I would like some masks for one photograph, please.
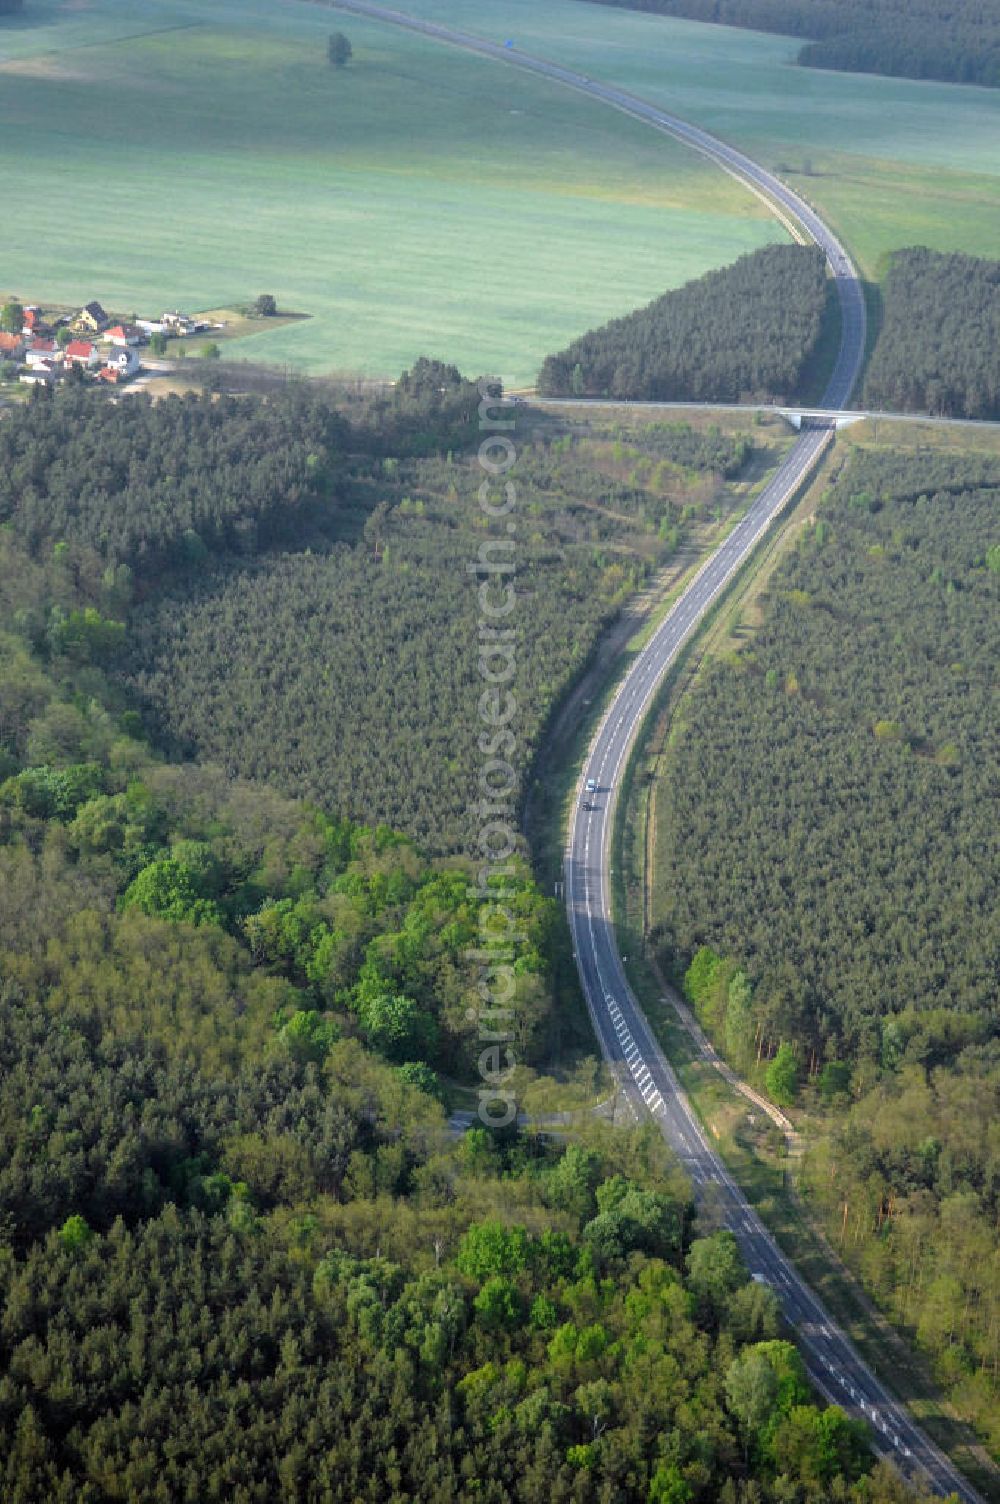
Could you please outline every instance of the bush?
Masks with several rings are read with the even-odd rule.
[[[792,1106],[795,1100],[798,1086],[798,1068],[794,1050],[787,1042],[781,1044],[776,1055],[767,1069],[765,1078],[767,1093],[778,1106]]]

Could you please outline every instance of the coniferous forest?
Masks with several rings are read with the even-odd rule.
[[[7,462],[0,567],[0,1491],[6,1504],[157,1504],[293,1500],[690,1501],[880,1504],[917,1497],[868,1453],[863,1429],[813,1396],[771,1291],[749,1280],[732,1237],[694,1219],[690,1189],[653,1126],[611,1130],[587,1113],[572,1137],[452,1126],[447,1115],[476,1061],[481,969],[470,954],[490,930],[468,860],[431,858],[406,834],[349,820],[332,800],[305,803],[198,759],[170,760],[148,739],[119,664],[145,611],[231,559],[240,579],[267,549],[329,544],[392,555],[391,512],[418,519],[461,498],[421,484],[418,462],[454,473],[472,391],[422,367],[428,381],[351,428],[294,394],[270,405],[200,401],[110,407],[38,398],[0,428]],[[675,495],[715,496],[693,459],[738,469],[739,446],[669,428],[647,433],[635,453],[620,438],[582,459],[573,441],[531,460],[534,522],[544,542],[547,504],[564,468],[603,466],[624,535],[653,541],[684,521]],[[509,997],[509,1039],[523,1073],[552,1053],[568,957],[557,909],[516,861],[497,892],[522,937]],[[237,505],[234,488],[258,441],[296,497],[285,512],[266,483]],[[586,550],[607,548],[605,506],[589,502]],[[64,465],[96,459],[113,453],[100,487]],[[167,467],[184,506],[174,515],[158,473]],[[570,528],[565,495],[555,496],[558,527]],[[114,530],[115,496],[128,529]]]
[[[810,39],[799,51],[798,62],[804,66],[999,87],[1000,83],[1000,16],[995,5],[974,0],[589,0],[595,3]]]
[[[197,754],[365,823],[389,822],[437,853],[466,849],[476,826],[480,681],[476,593],[468,575],[488,534],[477,498],[483,475],[474,458],[478,392],[445,371],[446,385],[420,368],[425,394],[403,388],[352,426],[307,392],[289,391],[269,400],[197,398],[109,405],[82,394],[31,404],[0,426],[0,514],[34,561],[51,559],[76,582],[102,621],[128,619],[112,667],[157,741],[179,756]],[[723,481],[737,475],[751,454],[746,442],[672,425],[654,425],[638,445],[526,434],[518,459],[517,649],[511,686],[518,707],[513,764],[524,779],[552,708],[586,660],[602,626],[655,565],[668,558],[697,520],[732,504]],[[29,641],[42,646],[56,634],[98,633],[98,625],[55,617],[26,596],[19,620]]]
[[[932,1358],[939,1378],[996,1449],[1000,1382],[1000,1262],[996,1238],[1000,1168],[995,1129],[1000,1063],[997,1046],[1000,937],[996,811],[997,728],[995,690],[1000,588],[1000,467],[991,456],[858,450],[772,582],[766,619],[747,650],[710,668],[686,700],[658,799],[656,944],[706,1025],[735,1064],[785,1104],[802,1092],[818,1123],[803,1182],[835,1246]]]
[[[867,372],[863,399],[870,407],[896,411],[920,411],[935,415],[984,420],[1000,420],[1000,262],[958,254],[943,254],[912,247],[894,254],[882,288],[883,314],[878,340]]]
[[[547,358],[539,375],[539,391],[546,396],[620,397],[639,400],[727,402],[806,399],[815,381],[820,342],[829,318],[837,318],[830,305],[824,255],[816,246],[778,245],[761,249],[670,292],[641,309],[580,337],[564,350]]]

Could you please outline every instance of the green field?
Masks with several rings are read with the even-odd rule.
[[[246,355],[303,369],[395,373],[423,352],[454,360],[469,371],[495,370],[511,382],[532,381],[542,357],[584,329],[783,234],[758,203],[721,173],[640,125],[544,83],[395,30],[344,19],[316,6],[272,0],[64,0],[28,0],[24,20],[0,22],[0,201],[6,205],[0,262],[0,289],[43,304],[99,299],[118,313],[227,307],[270,290],[284,307],[312,314],[310,322],[258,334],[239,345]],[[326,63],[326,36],[338,24],[352,37],[356,60],[342,73]]]
[[[25,20],[0,22],[0,195],[20,212],[5,215],[0,288],[43,303],[99,298],[118,312],[227,307],[269,290],[310,322],[262,332],[239,344],[246,356],[308,369],[392,374],[426,351],[519,383],[532,380],[542,357],[585,329],[781,235],[755,200],[703,161],[636,123],[551,85],[407,34],[293,0],[130,0],[29,0]],[[1000,241],[1000,96],[994,91],[797,69],[791,40],[560,0],[495,0],[405,0],[411,11],[462,25],[616,80],[739,143],[782,172],[838,225],[870,276],[879,274],[885,253],[907,243],[993,254]],[[356,49],[351,69],[336,73],[325,61],[325,38],[333,26],[345,26]]]
[[[525,50],[553,58],[594,77],[608,78],[709,128],[778,170],[839,228],[869,275],[878,275],[886,252],[911,244],[995,256],[1000,245],[1000,93],[994,90],[810,70],[792,65],[801,41],[563,0],[495,0],[487,7],[475,0],[400,0],[399,8],[499,39],[511,38]]]

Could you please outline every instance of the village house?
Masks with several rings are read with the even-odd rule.
[[[43,318],[42,310],[35,305],[29,305],[23,309],[22,333],[27,336],[40,336],[50,332],[50,327]]]
[[[48,364],[61,365],[63,361],[63,352],[54,340],[40,338],[32,340],[25,353],[25,361],[29,368],[40,368]]]
[[[78,366],[86,370],[91,370],[100,364],[101,356],[95,345],[87,341],[76,340],[69,343],[64,350],[64,358],[67,366]]]
[[[103,384],[114,385],[130,381],[143,370],[139,352],[154,332],[176,337],[225,326],[197,320],[178,310],[164,313],[159,320],[143,319],[113,323],[102,305],[95,300],[88,303],[75,315],[63,315],[45,322],[38,305],[24,305],[24,327],[20,334],[0,333],[0,365],[13,366],[24,384],[49,386],[70,376],[87,376]]]
[[[92,301],[86,305],[75,318],[72,323],[73,329],[82,332],[100,333],[107,327],[110,321],[107,314],[98,302]]]
[[[123,382],[138,374],[141,368],[141,363],[135,351],[130,348],[119,348],[108,354],[104,368],[97,373],[100,379],[114,383]]]
[[[23,356],[26,342],[23,335],[0,332],[0,361],[20,363]]]
[[[100,337],[103,342],[107,342],[118,347],[137,347],[143,342],[142,331],[136,326],[119,324],[110,327],[101,333]]]

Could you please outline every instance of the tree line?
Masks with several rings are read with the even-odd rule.
[[[662,296],[642,309],[581,336],[561,352],[547,357],[539,376],[539,389],[544,395],[731,402],[803,397],[810,386],[829,302],[824,254],[815,246],[774,245],[744,256],[728,267],[710,273]]]
[[[453,368],[424,360],[403,375],[392,397],[371,405],[361,424],[350,425],[324,395],[300,383],[276,390],[264,402],[210,392],[154,402],[143,393],[126,404],[105,402],[100,394],[70,387],[56,393],[36,392],[31,402],[11,412],[0,433],[0,514],[35,557],[57,544],[95,556],[103,566],[123,565],[153,584],[166,569],[185,571],[210,555],[248,553],[297,537],[320,516],[327,520],[339,505],[342,474],[348,453],[421,452],[469,439],[478,407],[478,390]]]
[[[915,0],[850,0],[832,5],[825,0],[589,0],[594,3],[809,39],[798,53],[798,62],[804,66],[1000,87],[1000,19],[994,6],[978,0]]]
[[[910,248],[894,253],[882,288],[883,314],[878,338],[865,380],[864,400],[872,407],[985,420],[1000,420],[1000,262],[955,253],[943,254],[923,248]]]

